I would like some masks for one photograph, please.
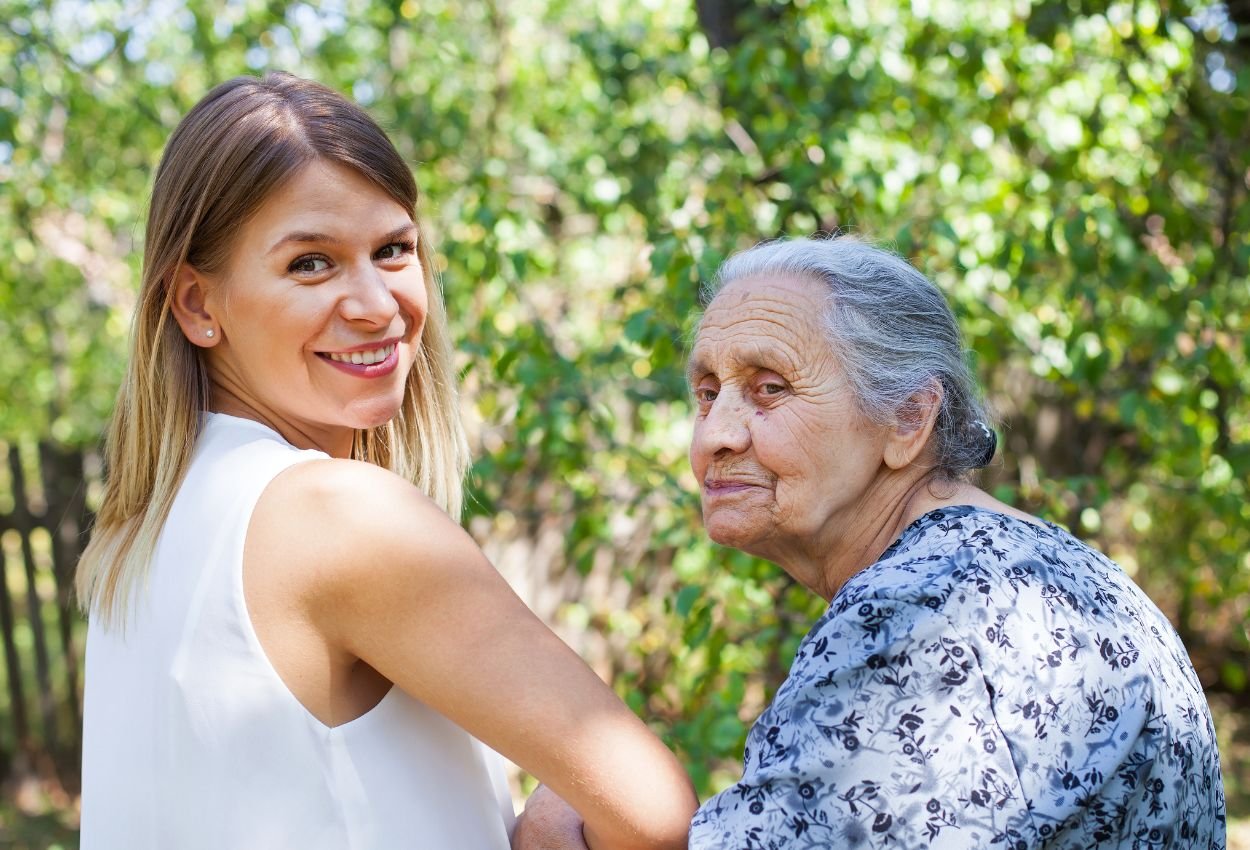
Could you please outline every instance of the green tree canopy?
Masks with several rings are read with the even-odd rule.
[[[697,0],[416,0],[311,4],[0,0],[0,323],[0,438],[94,445],[108,415],[122,367],[151,174],[171,127],[214,82],[278,67],[322,80],[370,108],[414,166],[435,231],[476,447],[472,529],[497,552],[524,540],[556,593],[544,610],[596,657],[637,710],[662,724],[706,790],[725,781],[749,720],[781,677],[820,605],[773,568],[705,542],[685,456],[691,410],[681,362],[700,283],[728,253],[766,237],[846,229],[894,246],[934,278],[951,298],[1003,427],[1003,459],[987,475],[997,494],[1086,535],[1139,576],[1188,638],[1207,685],[1244,689],[1250,573],[1250,369],[1250,117],[1250,16],[1244,3],[1072,0]]]

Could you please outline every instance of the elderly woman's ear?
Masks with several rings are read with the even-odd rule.
[[[896,422],[887,436],[883,457],[887,466],[896,471],[904,469],[921,457],[929,443],[941,408],[944,392],[939,381],[933,378],[927,386],[913,395],[900,411]]]

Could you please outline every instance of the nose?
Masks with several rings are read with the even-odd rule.
[[[696,423],[694,442],[695,452],[709,458],[720,458],[745,452],[751,444],[751,434],[748,422],[751,412],[745,398],[723,387],[701,422]]]
[[[389,326],[399,310],[399,304],[387,281],[385,274],[370,264],[351,277],[349,289],[340,303],[340,312],[346,320],[382,327]]]

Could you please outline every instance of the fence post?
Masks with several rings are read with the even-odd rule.
[[[0,633],[2,631],[7,683],[15,737],[15,757],[19,762],[29,756],[30,742],[29,729],[20,663],[14,634],[15,622],[11,595],[7,579],[7,560],[0,551]],[[11,525],[6,517],[0,517],[0,534]],[[13,456],[17,449],[11,446],[7,449],[9,457]]]
[[[9,463],[14,499],[14,522],[21,536],[21,549],[25,568],[28,617],[34,643],[36,667],[36,676],[39,693],[38,706],[43,727],[44,749],[48,752],[55,752],[57,739],[54,696],[51,686],[50,666],[45,633],[41,602],[36,585],[36,564],[30,536],[35,528],[35,519],[30,510],[24,472],[19,453],[14,446],[9,455]]]
[[[65,743],[66,762],[76,778],[80,757],[82,723],[79,684],[79,655],[73,637],[73,626],[76,616],[73,589],[74,570],[85,544],[85,529],[89,527],[90,516],[86,506],[86,485],[82,450],[60,448],[43,441],[40,445],[40,459],[48,505],[48,526],[52,536],[53,568],[57,592],[58,628],[64,664],[67,701],[71,716],[71,732]]]

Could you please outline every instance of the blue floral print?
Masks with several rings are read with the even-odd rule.
[[[934,511],[913,523],[879,560],[850,579],[803,641],[787,679],[748,735],[742,780],[704,804],[691,824],[691,850],[806,848],[915,848],[1224,850],[1225,806],[1214,728],[1204,696],[1184,648],[1165,617],[1114,563],[1052,524],[1043,526],[963,505]]]

